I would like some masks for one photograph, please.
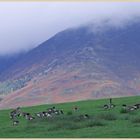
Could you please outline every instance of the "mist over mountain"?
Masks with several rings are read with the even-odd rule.
[[[23,51],[28,51],[36,47],[43,42],[54,36],[54,34],[71,27],[78,27],[82,25],[86,25],[91,22],[94,26],[99,27],[104,27],[100,31],[104,30],[108,26],[112,26],[116,28],[124,27],[132,21],[139,19],[140,15],[140,3],[135,1],[136,2],[118,2],[120,1],[112,2],[85,2],[64,2],[66,1],[60,2],[42,2],[44,1],[38,2],[15,2],[4,2],[0,4],[0,22],[1,20],[0,29],[0,55],[10,55],[15,53],[19,53]],[[98,29],[100,28],[94,28],[94,31]]]
[[[89,99],[115,97],[122,96],[139,95],[140,88],[140,65],[139,61],[140,57],[140,38],[139,40],[140,32],[140,20],[136,20],[135,22],[130,22],[123,27],[107,26],[99,26],[95,28],[94,24],[90,24],[74,28],[67,29],[58,33],[32,50],[22,55],[5,59],[0,58],[0,63],[3,67],[0,68],[1,94],[6,94],[7,96],[1,101],[0,106],[1,108],[6,107],[10,107],[40,104],[47,103],[53,103]]]

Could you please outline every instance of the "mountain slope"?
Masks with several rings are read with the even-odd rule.
[[[139,22],[126,25],[124,28],[107,27],[104,31],[100,31],[93,32],[91,26],[86,26],[78,28],[70,29],[61,32],[57,34],[53,37],[48,40],[26,54],[8,69],[4,70],[1,74],[1,82],[4,82],[8,80],[12,83],[18,85],[6,98],[1,101],[0,107],[6,107],[22,105],[29,105],[47,103],[63,102],[86,99],[95,98],[111,97],[122,96],[139,95],[139,82],[137,82],[137,87],[135,87],[135,80],[139,81],[140,77],[140,65],[139,61],[140,57],[140,42],[139,38],[140,32],[140,26]]]

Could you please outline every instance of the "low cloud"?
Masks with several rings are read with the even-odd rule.
[[[22,51],[27,51],[32,48],[36,47],[39,44],[48,39],[55,34],[60,31],[70,27],[75,27],[91,23],[96,27],[101,27],[102,25],[106,26],[123,27],[129,22],[139,19],[140,15],[140,2],[0,2],[0,55],[15,53]]]

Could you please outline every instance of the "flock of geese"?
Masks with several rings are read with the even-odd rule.
[[[18,125],[19,123],[19,118],[22,117],[29,121],[33,120],[37,118],[51,118],[57,115],[60,115],[64,114],[63,110],[61,109],[56,109],[56,107],[54,106],[50,108],[49,108],[45,111],[40,112],[36,113],[34,113],[34,117],[31,113],[26,112],[22,112],[20,107],[18,107],[10,112],[10,118],[12,121],[13,125]],[[125,104],[122,105],[122,109],[123,109],[129,112],[129,111],[133,111],[138,109],[140,108],[140,104],[136,104],[129,106]],[[110,97],[109,102],[109,104],[106,104],[102,107],[106,110],[111,109],[116,107],[116,105],[112,103],[112,99]],[[82,118],[87,118],[91,117],[87,114],[84,114],[79,116],[80,120]],[[77,111],[79,109],[76,105],[76,107],[74,107],[74,111]]]
[[[54,117],[52,116],[57,115],[64,114],[63,110],[59,110],[54,107],[50,108],[49,108],[45,111],[39,112],[34,114],[34,116],[30,114],[32,113],[25,112],[22,112],[20,107],[17,107],[17,108],[10,112],[10,118],[12,121],[14,126],[15,125],[19,124],[19,117],[21,117],[25,118],[25,119],[30,121],[35,119],[36,117],[41,118],[48,117],[46,118]]]

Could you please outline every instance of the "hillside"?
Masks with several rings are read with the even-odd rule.
[[[19,117],[19,123],[17,126],[13,126],[11,121],[9,117],[9,112],[12,110],[0,110],[0,137],[3,138],[139,138],[140,136],[140,118],[139,120],[140,113],[140,109],[134,111],[128,112],[122,112],[122,104],[131,105],[137,104],[140,100],[140,96],[133,96],[135,97],[115,98],[113,100],[113,104],[117,105],[114,109],[104,110],[103,105],[109,103],[109,99],[91,100],[60,104],[44,105],[25,108],[21,108],[22,111],[31,113],[34,117],[34,113],[40,112],[42,111],[46,111],[46,109],[54,106],[58,109],[63,109],[64,114],[56,116],[50,119],[46,118],[35,118],[35,120],[29,121],[22,117],[23,116]],[[78,119],[80,115],[84,114],[87,114],[91,117],[87,119]],[[78,112],[73,111],[74,106],[78,106]]]
[[[138,20],[137,22],[129,24],[122,28],[108,27],[103,27],[106,29],[102,31],[94,31],[94,28],[90,25],[85,26],[77,28],[68,29],[59,33],[54,36],[27,53],[20,57],[13,63],[2,70],[1,69],[0,78],[1,82],[0,87],[1,95],[5,96],[1,102],[0,105],[1,108],[6,108],[20,106],[25,106],[48,103],[56,103],[98,98],[111,97],[128,96],[139,95],[140,89],[140,72],[140,65],[139,61],[140,57],[140,48],[139,46],[140,42],[139,38],[140,32],[140,25]]]

